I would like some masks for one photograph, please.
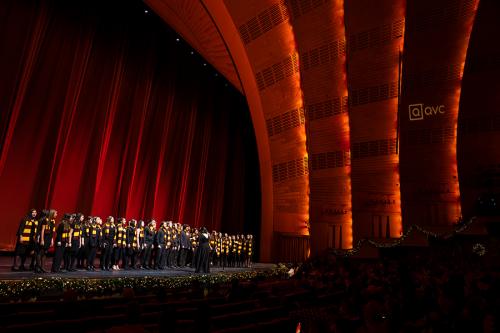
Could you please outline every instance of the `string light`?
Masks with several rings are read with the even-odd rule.
[[[228,273],[222,273],[203,275],[190,275],[178,277],[156,276],[132,277],[125,277],[105,279],[72,278],[54,277],[47,278],[41,277],[30,279],[0,281],[0,299],[12,300],[13,298],[34,300],[38,297],[48,294],[61,293],[67,290],[72,290],[80,297],[86,297],[110,295],[122,292],[124,288],[131,288],[138,292],[148,292],[162,290],[172,290],[191,287],[195,285],[209,287],[230,282],[234,279],[243,280],[250,280],[280,278],[287,279],[289,268],[283,264],[279,264],[271,270],[265,271],[252,271]],[[472,217],[469,221],[462,223],[452,232],[445,234],[439,234],[425,229],[418,225],[413,225],[397,240],[387,243],[381,243],[367,239],[362,239],[357,242],[356,246],[347,250],[331,249],[335,255],[349,257],[359,252],[362,246],[366,243],[377,248],[393,248],[401,245],[403,241],[416,231],[428,237],[448,239],[467,230],[477,217]],[[475,251],[484,254],[485,250],[476,244]]]
[[[349,257],[359,252],[364,244],[367,243],[377,248],[391,248],[401,246],[402,242],[414,232],[414,230],[429,237],[436,238],[448,239],[466,230],[476,219],[476,217],[472,217],[469,221],[462,224],[450,233],[446,234],[439,234],[425,229],[418,225],[414,225],[410,226],[406,232],[402,236],[396,240],[392,242],[388,242],[381,243],[368,239],[362,239],[357,242],[356,246],[351,249],[346,250],[332,249],[334,254],[340,256]]]
[[[53,277],[47,278],[40,277],[31,279],[0,281],[0,299],[12,300],[14,298],[36,300],[36,298],[47,294],[62,293],[67,290],[72,290],[80,297],[89,297],[96,296],[111,295],[122,292],[124,288],[131,288],[137,292],[148,292],[164,290],[186,289],[194,286],[211,287],[221,284],[230,283],[233,279],[244,280],[254,280],[279,278],[282,279],[288,278],[288,274],[289,268],[284,265],[278,265],[271,270],[263,271],[252,271],[198,275],[190,275],[178,277],[156,276],[108,278],[104,279],[74,278]]]

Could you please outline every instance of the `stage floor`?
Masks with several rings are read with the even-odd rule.
[[[2,256],[0,259],[0,280],[14,280],[31,279],[39,277],[45,278],[50,277],[79,278],[95,278],[99,279],[112,278],[135,277],[153,276],[154,277],[170,277],[192,275],[196,274],[193,269],[189,267],[183,268],[167,268],[163,270],[125,270],[121,269],[118,271],[102,271],[97,268],[95,272],[91,272],[79,269],[75,272],[51,273],[36,274],[30,271],[18,272],[11,271],[13,258]],[[210,274],[225,273],[231,273],[249,271],[265,271],[272,270],[276,265],[274,264],[254,263],[251,268],[227,268],[223,269],[218,267],[210,267]],[[46,269],[49,268],[52,262],[51,258],[47,258],[45,265]],[[29,262],[26,266],[29,266]]]

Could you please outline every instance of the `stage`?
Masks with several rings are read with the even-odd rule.
[[[131,270],[105,271],[90,271],[79,269],[75,272],[48,273],[38,274],[31,271],[11,271],[12,257],[8,256],[0,256],[0,303],[16,300],[34,300],[60,298],[70,290],[77,298],[100,297],[107,297],[122,293],[126,289],[131,289],[138,294],[173,292],[197,290],[225,285],[231,285],[235,280],[246,281],[288,278],[288,267],[281,265],[259,263],[253,264],[251,268],[228,268],[210,267],[210,274],[195,273],[193,268],[169,268],[162,270]],[[51,261],[49,258],[46,262],[46,267],[50,267]]]
[[[79,269],[75,272],[50,273],[36,274],[31,271],[11,271],[12,262],[13,258],[8,256],[2,256],[0,259],[0,280],[18,280],[38,278],[48,278],[57,277],[71,279],[91,278],[96,279],[131,278],[154,277],[176,277],[194,275],[203,275],[194,272],[194,269],[189,267],[181,268],[167,268],[163,270],[155,270],[131,269],[127,270],[121,269],[117,271],[102,271],[97,268],[96,271],[88,271],[84,269]],[[269,271],[275,268],[276,264],[256,263],[250,268],[227,268],[210,267],[210,275],[214,275],[220,273],[227,274],[256,271],[259,272]],[[46,263],[46,270],[49,269],[52,263],[52,258],[47,258]],[[27,259],[27,268],[30,262]]]

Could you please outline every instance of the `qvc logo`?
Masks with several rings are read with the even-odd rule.
[[[444,114],[445,112],[445,106],[443,105],[428,106],[424,106],[424,104],[410,104],[409,107],[409,120],[412,121],[419,120],[423,120],[425,116],[426,117],[427,117],[439,114]]]

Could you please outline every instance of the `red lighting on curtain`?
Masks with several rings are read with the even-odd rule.
[[[60,213],[80,211],[89,215],[167,219],[229,232],[242,231],[245,217],[261,215],[259,210],[245,205],[261,201],[257,194],[254,198],[248,195],[247,184],[260,184],[254,179],[248,181],[248,174],[258,174],[258,169],[251,171],[249,161],[258,165],[249,118],[242,115],[247,112],[244,98],[234,89],[227,87],[187,51],[182,54],[159,18],[143,15],[143,9],[134,10],[134,4],[111,3],[91,4],[84,2],[21,2],[11,0],[0,3],[0,20],[2,28],[0,35],[0,74],[0,205],[2,232],[0,236],[0,249],[13,249],[18,221],[30,207],[58,209]]]

